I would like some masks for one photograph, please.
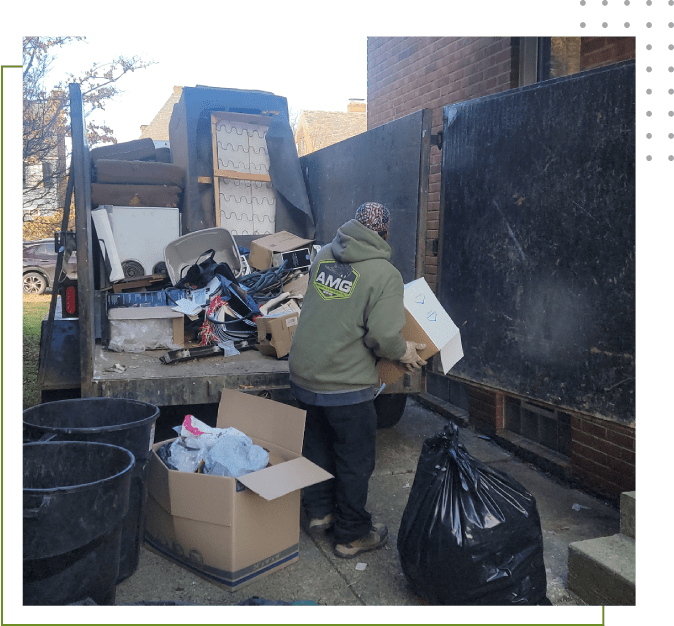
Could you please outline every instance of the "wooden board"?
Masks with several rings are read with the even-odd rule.
[[[262,182],[271,182],[270,174],[256,174],[245,172],[238,172],[231,170],[224,170],[218,169],[214,171],[214,177],[219,178],[224,178],[240,180],[246,180]]]

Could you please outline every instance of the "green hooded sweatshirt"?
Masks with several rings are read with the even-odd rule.
[[[289,359],[290,378],[293,383],[309,390],[321,393],[356,389],[378,385],[376,358],[399,359],[405,354],[406,343],[401,334],[405,321],[403,298],[404,285],[400,273],[388,260],[391,255],[391,247],[379,235],[353,218],[339,228],[332,243],[323,247],[317,255],[311,267],[308,288],[304,298],[298,325],[293,338]]]

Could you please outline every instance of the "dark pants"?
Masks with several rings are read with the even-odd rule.
[[[335,515],[334,537],[338,544],[348,543],[364,536],[370,531],[372,524],[371,514],[365,509],[367,498],[369,479],[375,467],[376,426],[377,420],[374,404],[372,400],[360,404],[329,407],[300,404],[307,412],[304,440],[303,455],[310,460],[333,475],[334,479],[305,488],[303,492],[303,505],[309,519],[321,518],[330,513]]]

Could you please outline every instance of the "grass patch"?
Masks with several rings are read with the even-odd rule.
[[[37,296],[33,295],[27,296],[23,297],[23,410],[40,403],[41,399],[40,391],[37,384],[39,352],[39,346],[42,321],[49,310],[51,295]]]

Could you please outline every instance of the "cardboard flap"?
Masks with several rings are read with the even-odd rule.
[[[463,352],[460,334],[458,332],[440,351],[441,362],[443,370],[445,374],[463,357]]]
[[[224,477],[213,475],[188,473],[171,470],[169,476],[171,488],[171,514],[178,517],[182,517],[224,526],[231,526],[233,522],[232,484]]]
[[[418,323],[435,346],[440,349],[448,343],[458,334],[459,330],[441,305],[425,280],[421,278],[405,285],[404,298],[405,308]]]
[[[298,458],[249,474],[242,476],[237,479],[249,489],[267,500],[272,500],[313,484],[328,480],[334,476],[303,457]]]
[[[251,438],[273,442],[277,445],[298,455],[302,454],[305,420],[306,412],[295,407],[231,389],[223,389],[218,411],[217,428],[235,427]]]
[[[154,445],[150,465],[150,472],[148,480],[148,492],[159,504],[165,510],[172,515],[225,526],[231,526],[233,522],[233,504],[232,499],[233,487],[230,479],[220,477],[170,470],[156,453],[160,447],[175,440],[167,440]]]
[[[281,231],[255,240],[251,243],[251,247],[254,245],[264,248],[273,252],[285,252],[292,251],[312,243],[314,240],[302,238],[286,231]]]

